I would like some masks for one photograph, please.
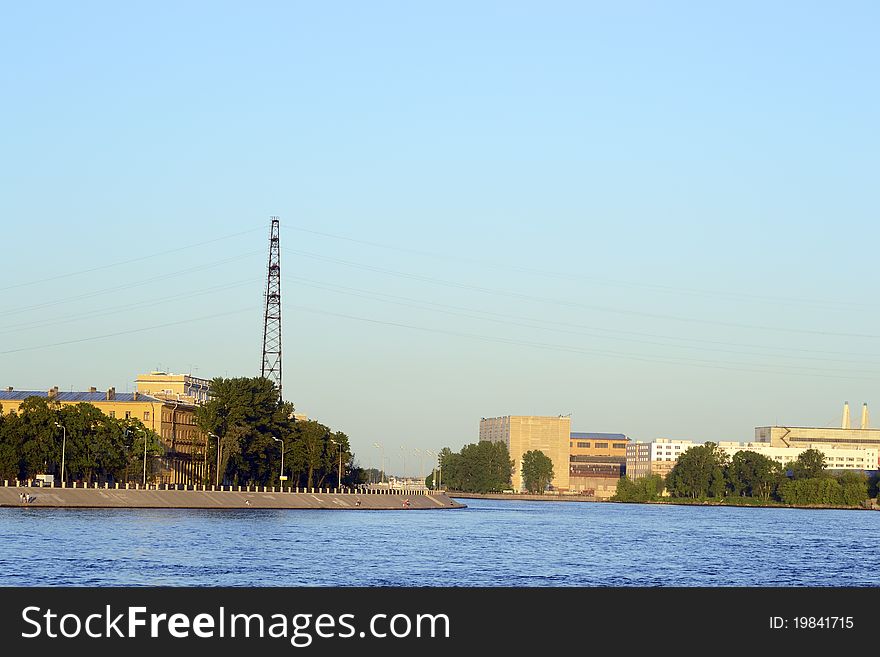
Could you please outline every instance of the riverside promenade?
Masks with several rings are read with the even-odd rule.
[[[17,482],[0,482],[7,485],[0,486],[0,507],[65,508],[166,508],[189,509],[324,509],[347,510],[418,510],[466,508],[461,504],[451,499],[443,492],[356,491],[349,489],[340,490],[327,488],[282,490],[271,487],[240,487],[236,486],[216,487],[189,486],[184,490],[159,485],[146,488],[87,487],[65,488],[10,485]],[[22,500],[23,494],[27,496],[27,503]]]

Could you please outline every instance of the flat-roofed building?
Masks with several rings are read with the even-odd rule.
[[[203,404],[207,402],[210,390],[211,380],[199,378],[188,374],[175,374],[162,371],[153,371],[148,374],[141,374],[137,376],[136,383],[138,392],[151,395],[160,399],[179,400],[192,404]]]
[[[694,445],[693,441],[662,438],[647,443],[639,442],[629,444],[626,449],[626,475],[632,479],[636,479],[652,474],[656,474],[665,477],[674,466],[681,454]]]
[[[867,404],[862,405],[859,428],[852,428],[849,404],[844,402],[841,427],[764,426],[755,428],[755,442],[767,443],[774,447],[784,447],[789,448],[823,444],[847,449],[874,448],[880,449],[880,429],[874,429],[869,427],[869,416]]]
[[[880,449],[874,447],[860,448],[840,447],[833,444],[823,443],[800,444],[790,447],[776,447],[767,442],[752,442],[744,443],[723,441],[718,443],[718,448],[730,457],[740,451],[752,451],[763,455],[785,466],[789,463],[796,460],[801,453],[809,449],[819,450],[825,457],[827,469],[844,470],[873,471],[878,470],[878,458],[880,458]]]
[[[571,432],[571,418],[567,416],[510,416],[480,419],[479,441],[503,442],[507,447],[514,464],[511,480],[513,489],[518,492],[523,492],[522,473],[522,455],[529,451],[539,450],[552,460],[554,475],[550,485],[557,491],[569,491],[569,447]]]
[[[207,435],[196,426],[195,405],[175,400],[166,400],[139,392],[119,393],[112,387],[105,391],[99,391],[93,387],[84,392],[64,392],[55,387],[46,391],[29,391],[10,388],[0,391],[0,405],[3,413],[17,412],[26,398],[35,397],[64,406],[85,403],[93,405],[110,418],[123,420],[137,419],[146,427],[157,434],[164,449],[164,455],[152,460],[154,479],[157,483],[182,484],[204,483],[206,471]]]
[[[755,442],[769,444],[774,447],[796,447],[809,444],[824,444],[853,449],[858,448],[880,448],[880,429],[856,429],[809,427],[779,426],[755,427]]]
[[[569,476],[569,491],[604,499],[615,495],[617,482],[624,473],[626,464],[626,447],[632,440],[623,434],[617,433],[572,432],[570,437]]]

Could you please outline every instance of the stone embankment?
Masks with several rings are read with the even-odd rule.
[[[450,491],[449,495],[455,498],[472,499],[511,500],[545,501],[564,502],[593,502],[602,501],[602,499],[592,496],[574,495],[547,495],[520,493],[465,493]]]
[[[356,491],[348,489],[281,489],[270,487],[188,487],[187,491],[170,487],[128,488],[102,487],[74,488],[17,486],[8,482],[0,488],[0,507],[64,508],[168,508],[191,509],[293,509],[416,510],[465,508],[465,506],[451,499],[443,492]]]

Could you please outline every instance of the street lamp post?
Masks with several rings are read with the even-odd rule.
[[[380,475],[381,479],[381,483],[384,483],[385,476],[384,467],[384,461],[385,463],[384,454],[384,446],[378,442],[373,444],[374,447],[380,449],[380,466],[381,470]]]
[[[405,481],[406,478],[406,468],[405,464],[406,460],[406,447],[403,445],[401,445],[400,448],[402,455],[402,470],[401,474]]]
[[[220,441],[219,437],[212,433],[208,433],[208,437],[209,436],[217,440],[217,465],[215,471],[215,487],[219,486],[219,479],[220,457]]]
[[[423,451],[417,447],[413,451],[415,455],[419,456],[419,469],[418,476],[421,481],[425,480],[424,479],[423,474]]]
[[[341,483],[342,461],[342,453],[341,444],[335,440],[331,438],[331,442],[336,445],[339,455],[338,483],[338,489],[341,490]]]
[[[146,488],[146,475],[147,453],[147,436],[145,431],[142,428],[138,427],[137,428],[142,434],[144,442],[143,477],[143,484]]]
[[[61,481],[63,486],[65,479],[65,466],[66,444],[66,427],[62,425],[58,422],[54,422],[55,426],[59,428],[62,428],[63,432],[62,458],[61,471]]]
[[[284,466],[284,442],[283,440],[273,436],[273,440],[281,443],[281,469],[279,477],[280,482],[283,488],[284,474],[283,476]]]
[[[436,488],[436,475],[435,477],[436,469],[436,460],[432,469],[432,488]],[[437,455],[431,450],[426,448],[425,453],[429,456],[434,457]]]

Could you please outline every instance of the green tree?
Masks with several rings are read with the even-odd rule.
[[[532,493],[543,493],[552,481],[553,477],[553,464],[551,459],[539,450],[531,450],[522,455],[522,476],[524,488]]]
[[[734,454],[728,468],[728,477],[730,485],[734,494],[743,496],[758,497],[764,500],[769,501],[780,481],[782,475],[780,465],[775,461],[754,451],[744,450]]]
[[[627,502],[647,502],[657,500],[662,493],[664,488],[663,479],[660,475],[655,474],[645,476],[635,480],[630,479],[627,475],[618,480],[615,496],[611,497],[612,501]]]
[[[4,416],[0,406],[0,479],[11,480],[16,480],[23,477],[22,438],[19,425],[21,419],[14,412]]]
[[[446,488],[463,492],[474,492],[478,493],[497,492],[510,488],[513,462],[510,458],[509,451],[504,443],[487,441],[482,441],[478,443],[465,445],[459,453],[454,453],[448,448],[443,448],[438,456],[442,472],[442,484]]]
[[[719,450],[715,443],[707,443],[689,448],[678,459],[675,465],[667,476],[666,485],[674,497],[704,498],[710,496],[721,497],[724,493],[726,484],[724,472],[727,466],[727,457],[725,453]]]
[[[211,395],[207,403],[196,411],[197,425],[203,430],[220,437],[220,479],[240,484],[266,485],[279,477],[281,455],[279,445],[275,438],[285,441],[285,449],[293,449],[294,435],[293,405],[280,400],[274,383],[261,377],[215,378],[211,385]],[[214,453],[208,458],[208,463],[216,463],[216,440],[208,448]]]
[[[814,449],[807,449],[799,454],[797,459],[790,465],[793,480],[817,478],[822,477],[825,472],[826,464],[825,457],[822,451]]]
[[[869,492],[869,480],[865,473],[860,471],[845,471],[836,478],[841,487],[841,497],[844,505],[853,506],[858,506],[865,502],[870,497]]]

